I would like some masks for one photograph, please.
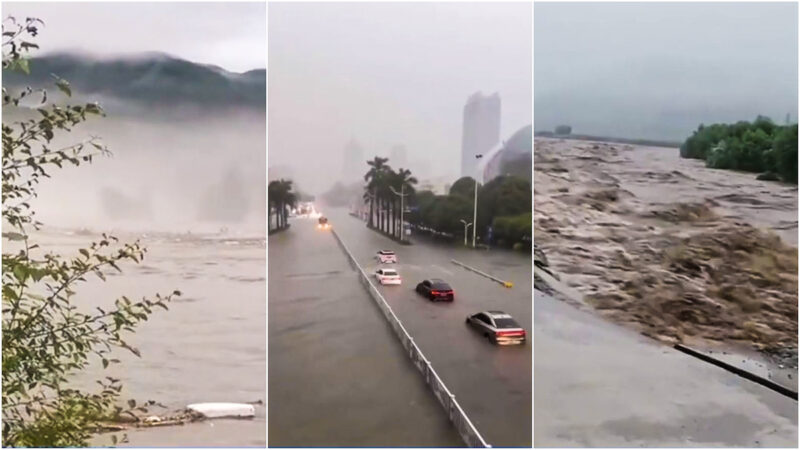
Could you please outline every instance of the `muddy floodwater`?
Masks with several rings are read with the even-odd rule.
[[[178,288],[183,294],[169,305],[169,311],[157,310],[148,322],[141,325],[128,341],[141,351],[141,359],[129,353],[118,353],[122,363],[104,370],[98,366],[78,377],[77,383],[93,390],[95,379],[108,375],[121,378],[124,388],[122,392],[123,399],[155,400],[167,407],[151,409],[152,414],[167,414],[198,402],[266,402],[266,359],[265,238],[227,233],[198,235],[186,234],[117,234],[121,241],[139,240],[149,250],[142,264],[124,263],[122,275],[108,274],[108,282],[92,279],[77,288],[76,303],[82,310],[111,305],[116,298],[125,295],[133,300],[158,293],[167,294]],[[255,420],[213,420],[175,427],[128,431],[129,446],[172,446],[182,447],[215,446],[248,447],[265,446],[266,424],[265,407],[257,405]],[[86,232],[47,230],[35,237],[44,249],[67,255],[74,254],[99,236]],[[102,434],[93,440],[92,445],[110,445],[110,436]]]
[[[560,274],[562,282],[578,294],[575,303],[666,343],[682,342],[708,347],[753,349],[773,356],[796,369],[797,333],[797,186],[756,180],[756,174],[706,168],[703,161],[681,159],[677,148],[642,147],[622,144],[536,138],[535,143],[535,240],[544,250],[553,269]]]

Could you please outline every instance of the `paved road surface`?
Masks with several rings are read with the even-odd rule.
[[[367,273],[374,272],[378,262],[373,258],[378,250],[384,248],[395,250],[398,256],[397,270],[403,278],[403,286],[388,286],[380,288],[386,299],[488,443],[494,446],[531,446],[531,357],[531,343],[518,347],[496,347],[464,324],[467,316],[484,310],[499,309],[509,313],[531,334],[532,263],[530,254],[501,251],[486,252],[426,243],[418,239],[414,246],[402,246],[365,227],[365,223],[351,216],[344,210],[322,210]],[[424,279],[436,277],[449,281],[457,297],[453,303],[433,303],[413,292],[416,284]],[[449,259],[455,259],[488,273],[513,282],[515,286],[510,289],[451,263]]]
[[[797,402],[756,384],[610,323],[535,290],[536,313],[534,321],[535,354],[535,447],[685,447],[690,446],[797,447]]]
[[[268,442],[270,446],[334,446],[370,447],[401,446],[454,447],[463,443],[377,307],[358,281],[354,272],[331,234],[314,229],[316,221],[296,219],[289,230],[269,237],[268,246],[269,288],[269,345]]]

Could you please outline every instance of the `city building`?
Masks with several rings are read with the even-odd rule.
[[[341,175],[342,177],[341,181],[348,183],[363,179],[363,176],[367,169],[366,161],[363,150],[359,143],[352,137],[349,142],[345,145],[343,152],[342,169]]]
[[[475,156],[485,154],[499,143],[500,132],[501,101],[498,92],[488,96],[478,92],[469,97],[463,111],[462,147],[461,170],[461,176],[479,177],[479,169],[480,162]]]
[[[532,125],[527,125],[516,132],[507,140],[497,145],[482,158],[481,169],[482,167],[482,183],[487,183],[498,176],[511,174],[523,177],[530,180],[531,176],[530,172],[531,168],[532,150]],[[522,162],[526,164],[519,164]]]

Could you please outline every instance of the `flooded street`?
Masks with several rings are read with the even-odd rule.
[[[92,309],[113,304],[113,300],[123,295],[133,299],[180,290],[182,294],[169,305],[169,311],[156,310],[148,322],[138,327],[128,341],[142,352],[142,358],[123,352],[117,352],[122,363],[102,370],[99,366],[81,375],[77,382],[88,389],[93,389],[95,379],[108,375],[121,378],[123,386],[122,399],[155,400],[168,408],[152,408],[150,414],[167,414],[198,402],[245,402],[266,401],[266,363],[265,240],[255,234],[247,236],[228,233],[219,235],[166,234],[148,235],[118,234],[122,243],[138,238],[149,251],[141,264],[124,263],[120,276],[107,272],[108,282],[92,279],[78,286],[75,300],[80,309]],[[213,420],[180,426],[128,431],[129,446],[265,446],[266,414],[264,405],[257,405],[255,420]],[[46,230],[35,237],[44,249],[67,255],[77,254],[79,248],[88,246],[97,236],[69,231]],[[110,435],[100,435],[93,440],[93,445],[110,445]]]
[[[289,230],[270,236],[270,350],[270,445],[463,446],[440,405],[409,359],[381,313],[358,280],[330,232],[315,229],[316,220],[296,218]],[[531,260],[528,254],[501,250],[486,252],[433,243],[414,235],[414,245],[402,246],[367,228],[364,222],[349,215],[345,209],[322,207],[323,213],[366,273],[376,270],[375,251],[386,248],[395,250],[399,260],[393,266],[402,276],[402,285],[378,288],[482,436],[493,446],[531,446],[532,342],[516,347],[496,347],[465,324],[466,316],[490,309],[500,309],[512,315],[530,334],[531,326]],[[457,293],[453,303],[432,303],[414,292],[417,282],[434,277],[444,278]],[[510,289],[451,263],[451,257],[515,283]]]
[[[505,250],[477,251],[456,245],[439,243],[420,235],[411,235],[412,245],[401,245],[367,228],[365,222],[349,215],[346,210],[330,208],[323,211],[364,270],[371,274],[378,265],[374,256],[379,249],[390,249],[396,251],[398,262],[394,267],[403,279],[401,286],[379,286],[379,290],[458,401],[475,426],[491,446],[529,446],[531,442],[531,381],[532,348],[530,339],[524,346],[496,347],[464,323],[466,317],[486,310],[498,310],[508,313],[530,334],[531,326],[532,263],[530,254]],[[448,282],[455,292],[456,299],[451,303],[433,303],[413,291],[418,282],[431,278],[440,278]],[[513,283],[513,288],[506,288],[502,285],[452,263],[453,259]]]
[[[291,220],[291,229],[269,236],[269,334],[269,418],[269,446],[301,446],[456,447],[464,445],[457,433],[376,305],[362,285],[330,232],[315,229],[315,220],[300,218]]]

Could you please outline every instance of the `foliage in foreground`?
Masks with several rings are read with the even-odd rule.
[[[95,137],[64,147],[56,146],[53,141],[90,117],[103,114],[97,104],[59,106],[49,103],[46,91],[27,89],[14,95],[3,88],[3,110],[7,113],[16,109],[31,109],[38,113],[38,118],[2,124],[3,158],[2,164],[3,270],[2,297],[2,389],[3,447],[52,447],[85,446],[102,421],[147,409],[130,399],[124,407],[118,405],[122,387],[118,379],[107,377],[97,381],[99,388],[93,393],[69,386],[75,374],[95,364],[105,368],[119,361],[111,355],[114,349],[124,349],[138,356],[138,351],[124,339],[158,307],[166,309],[166,303],[177,293],[134,302],[125,297],[116,300],[112,306],[93,310],[75,296],[76,286],[94,275],[104,281],[108,271],[120,271],[121,262],[141,262],[146,250],[137,243],[121,244],[114,237],[105,235],[70,258],[46,252],[33,241],[30,231],[39,228],[30,201],[36,197],[36,187],[54,168],[91,163],[93,157],[109,153],[106,147]],[[27,40],[37,36],[41,20],[29,18],[19,23],[13,17],[3,22],[3,70],[29,71],[29,63],[24,54],[39,46]],[[67,81],[56,78],[55,84],[63,94],[72,95]]]
[[[760,173],[765,172],[777,174],[784,181],[797,184],[798,168],[798,125],[778,126],[766,117],[760,116],[753,122],[740,121],[734,124],[715,124],[708,126],[701,125],[681,146],[681,156],[685,157],[705,160],[707,166],[713,168],[739,170]]]

